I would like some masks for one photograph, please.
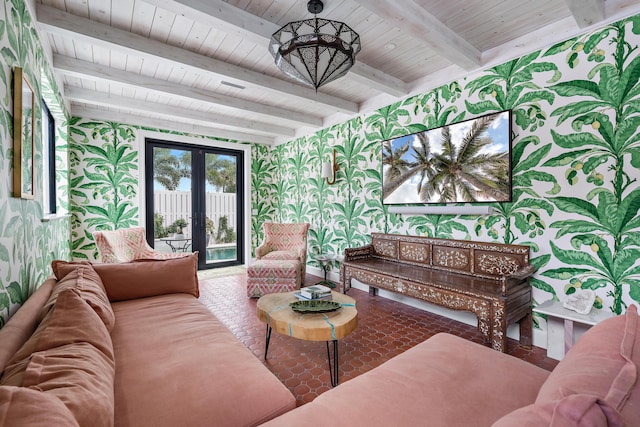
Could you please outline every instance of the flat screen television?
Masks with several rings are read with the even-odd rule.
[[[512,197],[511,174],[511,110],[503,111],[384,141],[382,146],[383,204],[388,205],[459,203],[473,202],[478,203],[510,202]]]

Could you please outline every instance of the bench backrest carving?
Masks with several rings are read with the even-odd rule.
[[[489,278],[496,278],[513,273],[529,265],[530,247],[522,245],[512,245],[496,243],[411,236],[393,234],[371,233],[371,256],[411,264],[426,266],[431,268]]]

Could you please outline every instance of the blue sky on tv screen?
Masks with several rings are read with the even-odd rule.
[[[491,123],[484,136],[494,141],[482,149],[479,154],[493,154],[509,151],[510,129],[509,110],[493,114],[498,117]],[[417,174],[395,191],[385,198],[384,202],[388,204],[419,203],[417,199],[417,187],[421,178],[419,174]],[[449,125],[452,143],[458,148],[464,137],[468,133],[477,117],[465,121]],[[432,154],[443,152],[442,137],[442,127],[423,132],[427,135]],[[391,145],[394,152],[409,142],[412,147],[420,147],[420,143],[416,133],[391,140]],[[409,162],[415,161],[414,150],[411,148],[401,157]],[[384,165],[382,174],[385,174],[388,166]]]

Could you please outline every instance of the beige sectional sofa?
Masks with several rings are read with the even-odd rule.
[[[282,383],[214,316],[197,299],[196,254],[175,260],[155,261],[151,260],[121,264],[101,264],[54,262],[53,266],[57,279],[49,279],[28,300],[0,331],[0,425],[85,426],[244,426],[257,425],[294,408],[295,399]]]
[[[640,319],[633,305],[625,315],[609,319],[590,329],[568,353],[551,373],[519,359],[448,334],[438,334],[370,371],[320,395],[315,400],[266,423],[264,427],[335,427],[418,426],[441,427],[527,427],[540,426],[573,427],[640,426],[640,382],[637,377],[640,360]]]

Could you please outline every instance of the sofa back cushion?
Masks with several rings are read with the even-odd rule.
[[[640,425],[640,385],[637,380],[640,357],[640,323],[636,307],[631,305],[625,315],[615,317],[604,321],[587,331],[557,366],[539,391],[536,403],[543,403],[551,401],[560,401],[571,395],[580,394],[595,396],[620,412],[628,425]]]
[[[104,286],[109,300],[113,302],[174,293],[187,293],[199,297],[197,270],[198,251],[180,258],[163,260],[151,259],[140,259],[125,263],[103,264],[90,264],[100,277]],[[87,262],[70,262],[57,260],[52,263],[53,272],[59,280],[79,265],[88,264]]]
[[[4,386],[0,386],[0,425],[5,426],[17,426],[46,427],[61,426],[70,427],[79,426],[71,413],[57,397],[43,393],[39,391],[22,387]]]
[[[512,413],[500,420],[494,427],[521,426],[593,426],[600,425],[612,427],[625,425],[632,426],[640,426],[640,385],[638,381],[638,367],[640,363],[640,320],[635,306],[630,306],[626,314],[606,320],[587,331],[556,367],[540,389],[535,403]]]
[[[55,304],[59,294],[68,289],[77,289],[79,294],[91,307],[98,315],[110,332],[115,322],[115,317],[104,286],[100,277],[90,264],[75,265],[72,270],[56,283],[50,295],[48,300],[41,309],[39,317],[40,322]]]
[[[112,426],[114,421],[114,393],[115,359],[110,335],[95,312],[79,294],[78,290],[70,289],[60,293],[50,321],[33,354],[25,372],[22,386],[35,389],[59,398],[71,412],[80,425],[105,426]]]
[[[48,330],[48,326],[58,299],[61,294],[68,290],[75,290],[76,294],[94,311],[108,332],[112,330],[115,323],[115,317],[100,278],[93,270],[90,265],[76,265],[60,280],[54,284],[43,305],[40,301],[36,318],[36,327],[34,332],[11,357],[4,367],[1,382],[2,384],[18,386],[22,385],[24,373],[31,359],[33,353],[43,348],[40,342],[44,335]]]

